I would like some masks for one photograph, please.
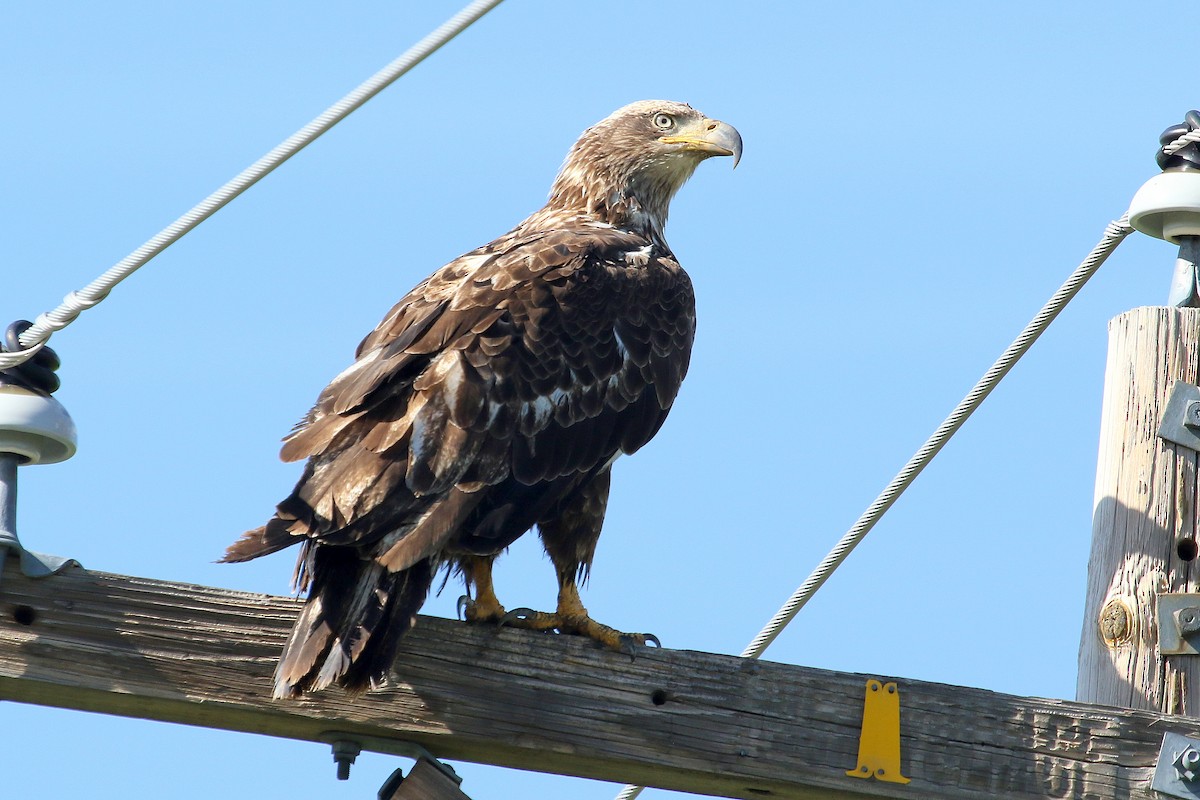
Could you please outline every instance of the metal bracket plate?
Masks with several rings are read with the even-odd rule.
[[[1167,441],[1200,451],[1200,387],[1181,381],[1176,381],[1172,387],[1168,402],[1162,413],[1158,436]]]
[[[1200,741],[1176,733],[1166,732],[1163,739],[1151,784],[1151,789],[1162,794],[1183,800],[1200,800],[1200,773],[1195,770],[1200,761]]]
[[[414,765],[407,776],[403,776],[400,770],[396,770],[381,787],[377,795],[377,800],[471,800],[462,790],[456,778],[449,776],[441,765],[422,757]]]
[[[856,768],[845,772],[847,776],[859,778],[874,778],[879,781],[906,784],[911,780],[901,774],[900,753],[900,710],[899,693],[895,681],[884,684],[880,680],[870,679],[866,683],[863,717]]]
[[[1159,653],[1163,655],[1200,655],[1200,593],[1166,593],[1156,595],[1157,619],[1159,642]]]

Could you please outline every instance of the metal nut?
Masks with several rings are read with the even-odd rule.
[[[1184,426],[1195,427],[1200,426],[1200,401],[1193,401],[1187,404],[1184,419]]]
[[[1200,751],[1192,747],[1189,747],[1176,755],[1173,763],[1181,779],[1189,782],[1193,782],[1200,778]]]
[[[1187,607],[1181,609],[1176,612],[1175,616],[1178,629],[1181,635],[1186,636],[1200,631],[1200,608],[1196,607]]]

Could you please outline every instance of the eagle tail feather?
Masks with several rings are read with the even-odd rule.
[[[303,692],[320,690],[336,684],[357,695],[383,682],[391,667],[401,638],[414,626],[417,614],[433,584],[434,570],[428,558],[394,574],[372,560],[361,559],[352,549],[320,548],[314,565],[310,595],[282,653],[275,675],[274,697],[281,699],[300,696]]]
[[[303,540],[289,529],[289,524],[294,524],[295,520],[282,520],[276,516],[266,525],[246,532],[237,540],[227,548],[225,553],[218,563],[226,563],[243,562],[282,550]]]

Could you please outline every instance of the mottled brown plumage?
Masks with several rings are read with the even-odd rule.
[[[737,131],[676,102],[648,101],[626,106],[585,132],[568,155],[546,205],[507,234],[441,268],[402,299],[358,348],[355,363],[332,381],[282,447],[284,461],[308,459],[302,477],[265,527],[247,532],[226,554],[225,561],[242,561],[301,543],[295,583],[310,594],[279,663],[275,696],[284,697],[337,684],[357,692],[384,680],[400,637],[410,628],[439,568],[458,568],[475,594],[467,609],[468,620],[497,620],[505,616],[491,589],[491,560],[536,524],[561,582],[558,614],[509,614],[508,623],[583,633],[616,647],[642,642],[590,622],[578,601],[574,583],[589,567],[603,520],[612,462],[644,445],[662,425],[686,373],[695,329],[693,287],[662,238],[669,201],[701,160],[713,155],[741,155]]]

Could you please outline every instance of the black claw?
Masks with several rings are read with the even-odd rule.
[[[537,614],[533,609],[521,607],[511,610],[506,613],[499,620],[497,624],[502,627],[516,620],[528,618]]]
[[[621,644],[620,648],[620,652],[630,656],[632,662],[636,659],[636,646],[647,646],[652,643],[657,647],[662,648],[660,640],[653,634],[646,633],[644,634],[623,634],[618,638]]]
[[[461,620],[465,620],[465,614],[466,610],[473,602],[472,598],[469,595],[465,594],[459,597],[456,604],[457,617]]]

